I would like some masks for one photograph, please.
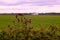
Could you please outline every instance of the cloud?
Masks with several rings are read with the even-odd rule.
[[[60,0],[0,0],[0,5],[5,5],[9,6],[10,5],[11,6],[16,5],[14,6],[19,5],[25,5],[30,6],[28,5],[35,6],[40,6],[44,5],[42,6],[47,5],[60,5]]]
[[[31,13],[35,12],[37,13],[41,13],[44,12],[42,13],[49,12],[60,12],[60,5],[47,6],[23,6],[20,5],[16,6],[0,6],[0,13],[27,13],[31,12]]]
[[[20,1],[18,0],[0,0],[0,4],[1,3],[0,5],[9,5],[12,4],[10,5],[15,4],[16,4]]]

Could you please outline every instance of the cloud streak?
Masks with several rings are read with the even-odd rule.
[[[51,7],[49,6],[22,6],[18,5],[20,6],[8,6],[10,7],[6,6],[0,6],[0,13],[31,13],[35,12],[37,13],[41,13],[44,12],[42,13],[49,12],[60,12],[60,5],[55,5]]]
[[[60,5],[60,0],[0,0],[0,5],[7,5],[8,7],[9,5],[11,6],[11,5],[26,5],[29,6],[29,5],[32,5],[32,6],[40,6],[43,5],[44,6],[44,5]],[[27,4],[28,4],[28,5]]]

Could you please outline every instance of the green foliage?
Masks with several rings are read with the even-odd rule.
[[[35,30],[34,27],[30,27],[29,24],[31,24],[32,20],[31,19],[27,19],[27,18],[23,16],[25,15],[20,14],[18,15],[16,15],[16,21],[12,21],[13,23],[13,25],[8,25],[8,29],[3,29],[5,30],[0,31],[0,40],[60,40],[60,34],[59,36],[60,32],[60,31],[59,27],[51,25],[49,27],[47,30],[43,27],[39,27],[41,28],[39,30]]]

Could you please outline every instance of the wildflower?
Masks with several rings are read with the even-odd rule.
[[[8,27],[11,31],[12,29],[10,25],[9,24]]]
[[[26,19],[24,16],[24,21]]]
[[[24,20],[24,24],[27,25],[28,21],[25,17]]]
[[[31,23],[32,21],[30,18],[28,22]]]
[[[18,15],[16,15],[16,18],[18,18]]]

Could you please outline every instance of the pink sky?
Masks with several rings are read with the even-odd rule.
[[[13,12],[14,13],[19,12],[17,13],[22,12],[29,12],[27,13],[32,12],[38,12],[36,13],[41,12],[60,12],[60,0],[0,0],[0,13],[9,13],[7,12],[12,13]]]

